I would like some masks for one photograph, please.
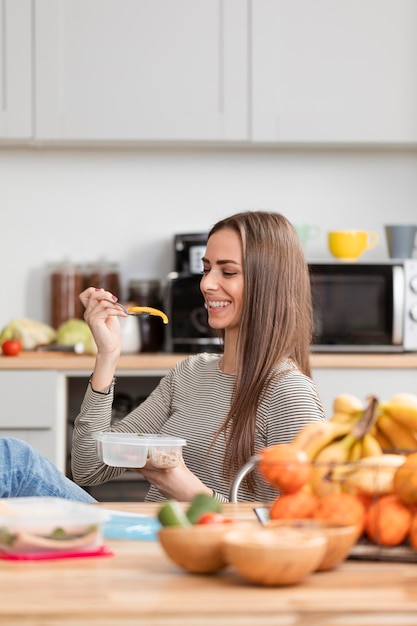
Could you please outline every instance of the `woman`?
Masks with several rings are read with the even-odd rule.
[[[308,269],[298,237],[293,227],[282,215],[264,212],[244,212],[219,221],[211,230],[208,237],[201,288],[208,314],[208,322],[223,338],[223,354],[199,354],[188,357],[172,369],[148,398],[115,426],[110,425],[115,372],[120,352],[120,327],[117,318],[126,315],[113,302],[117,300],[111,293],[90,287],[79,296],[85,307],[85,318],[93,333],[98,349],[94,371],[75,425],[72,452],[72,468],[75,481],[82,485],[99,484],[120,475],[124,469],[105,466],[98,460],[91,434],[95,431],[144,432],[169,434],[185,438],[188,444],[183,450],[183,462],[176,468],[163,471],[147,466],[138,470],[151,485],[146,500],[175,499],[188,502],[198,492],[214,493],[221,500],[227,500],[233,477],[250,456],[267,446],[291,441],[301,428],[310,421],[324,419],[323,409],[310,375],[309,350],[312,328],[312,309]],[[276,493],[255,473],[251,473],[241,488],[238,499],[265,501],[276,497]]]

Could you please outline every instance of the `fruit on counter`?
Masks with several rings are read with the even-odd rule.
[[[313,460],[319,452],[332,442],[346,435],[350,432],[351,428],[350,424],[341,424],[329,421],[313,422],[306,425],[296,436],[291,443],[294,446],[305,453],[309,460]]]
[[[274,501],[270,509],[270,519],[308,519],[313,517],[318,505],[319,500],[318,496],[309,489],[304,488],[292,493],[284,493]]]
[[[409,505],[417,505],[417,452],[406,455],[404,463],[397,469],[393,479],[393,489],[403,502]]]
[[[361,450],[358,459],[362,458],[379,456],[383,454],[383,450],[379,442],[373,433],[369,432],[364,435],[364,437],[357,443],[360,443]],[[349,460],[358,460],[350,458]]]
[[[202,493],[196,495],[192,500],[187,510],[186,511],[186,515],[190,523],[193,524],[197,523],[199,519],[203,514],[210,513],[221,513],[221,503],[213,496],[209,494]]]
[[[312,471],[312,465],[306,453],[295,445],[282,443],[264,448],[259,455],[258,468],[260,472],[267,481],[277,489],[290,493],[296,491],[310,480]]]
[[[357,421],[358,417],[348,413],[340,412],[334,412],[331,417],[329,421],[334,422],[336,422],[342,424],[352,424],[352,423]]]
[[[54,328],[44,323],[27,318],[15,318],[8,325],[3,328],[0,334],[0,344],[7,340],[16,340],[20,342],[23,350],[34,350],[37,346],[50,344],[56,340],[56,332]]]
[[[88,354],[97,354],[97,347],[90,329],[88,325],[84,320],[78,319],[70,319],[60,325],[56,332],[56,343],[62,346],[74,346],[78,344],[82,344],[84,348],[84,352]]]
[[[358,460],[362,457],[362,440],[356,440],[350,449],[349,454],[348,461],[350,462],[354,462]]]
[[[357,529],[357,537],[359,538],[364,531],[366,519],[366,510],[365,506],[359,497],[354,494],[344,492],[327,494],[320,498],[314,514],[313,519],[329,521],[343,525],[354,525]]]
[[[349,393],[342,393],[335,398],[333,402],[333,414],[343,414],[348,415],[354,418],[359,418],[362,414],[365,408],[361,400],[354,395]]]
[[[413,430],[400,421],[392,417],[385,412],[380,414],[377,420],[377,425],[378,429],[389,443],[391,449],[406,450],[413,450],[417,449],[417,437]]]
[[[22,345],[19,340],[10,339],[5,341],[4,341],[1,346],[2,352],[3,355],[8,356],[15,356],[19,355],[22,350]]]
[[[389,494],[394,493],[394,479],[398,468],[405,463],[406,457],[400,454],[381,454],[377,456],[362,458],[356,462],[336,465],[332,468],[329,468],[329,480],[337,484],[346,491],[350,491],[369,496]]]
[[[169,500],[164,504],[163,504],[159,510],[157,515],[158,519],[163,526],[181,526],[179,527],[191,526],[191,523],[185,513],[179,502],[173,500]]]
[[[178,526],[182,527],[191,526],[198,523],[200,518],[204,515],[211,514],[221,514],[221,503],[212,495],[202,493],[196,495],[191,501],[187,509],[185,511],[181,504],[174,500],[169,500],[162,505],[158,512],[157,518],[163,526]]]
[[[417,550],[417,514],[414,509],[412,512],[413,515],[410,527],[409,536],[409,540],[412,547]]]
[[[381,405],[375,396],[370,396],[366,408],[359,412],[359,400],[349,394],[343,394],[335,400],[334,405],[338,410],[335,421],[331,418],[325,422],[309,424],[296,436],[292,443],[306,452],[309,458],[313,462],[312,487],[320,494],[336,491],[340,491],[340,486],[332,484],[326,471],[326,466],[358,461],[367,457],[380,457],[385,450],[389,451],[394,450],[399,452],[411,449],[417,449],[417,437],[412,430],[401,425],[385,412],[381,412]],[[339,412],[343,408],[347,411],[351,409],[350,415]],[[341,419],[341,414],[347,417]]]
[[[291,443],[306,453],[310,461],[330,462],[334,463],[338,462],[342,463],[348,460],[356,441],[362,441],[367,434],[366,448],[369,452],[371,447],[376,451],[380,452],[380,446],[372,440],[371,429],[374,425],[377,413],[378,401],[375,396],[369,396],[367,405],[358,418],[357,411],[355,418],[342,423],[338,421],[327,420],[323,422],[314,422],[307,424],[297,435]],[[362,445],[356,449],[361,451],[361,455],[363,455]],[[345,399],[348,394],[344,394]],[[351,416],[355,415],[352,411]],[[331,446],[330,450],[326,449]]]
[[[396,494],[382,496],[371,504],[366,512],[365,531],[366,536],[374,543],[385,546],[397,546],[403,543],[407,537],[410,531],[412,519],[412,515],[411,511],[400,499]]]
[[[356,441],[355,437],[350,433],[324,447],[315,457],[310,484],[312,489],[317,495],[322,496],[330,493],[342,491],[342,484],[338,481],[332,480],[329,472],[334,465],[338,466],[344,464],[348,461],[351,450]]]
[[[374,427],[374,430],[373,435],[381,447],[383,451],[387,451],[392,450],[392,444],[382,432],[379,428],[377,422]]]
[[[345,393],[334,402],[335,419],[310,424],[303,428],[290,444],[306,453],[312,468],[310,479],[295,491],[281,486],[279,497],[270,506],[270,517],[275,520],[296,519],[325,519],[344,524],[356,523],[359,537],[363,534],[370,542],[391,547],[406,542],[417,550],[417,397],[412,394],[398,394],[388,402],[381,402],[374,396],[370,396],[366,407],[361,409],[358,401]],[[270,471],[269,479],[275,487],[279,484],[278,469],[276,475]]]
[[[329,420],[333,422],[353,424],[361,418],[365,409],[364,405],[361,400],[352,394],[348,393],[342,393],[333,400],[333,413]]]
[[[388,402],[381,403],[380,407],[381,413],[384,413],[388,415],[396,421],[402,424],[413,431],[417,432],[417,395],[405,392],[394,395]]]
[[[198,519],[196,523],[199,525],[216,524],[222,524],[233,523],[234,521],[231,517],[226,517],[220,513],[208,512],[202,514]]]

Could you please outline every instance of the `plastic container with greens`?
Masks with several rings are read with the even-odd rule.
[[[108,513],[98,507],[85,503],[50,497],[21,497],[15,498],[2,499],[0,503],[0,553],[19,556],[27,555],[68,554],[98,551],[102,546],[103,539],[102,530],[103,523],[108,517]]]

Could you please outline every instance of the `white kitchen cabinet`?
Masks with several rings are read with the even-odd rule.
[[[386,401],[396,394],[403,392],[417,394],[417,371],[415,367],[401,369],[363,368],[359,367],[351,368],[340,368],[313,368],[312,376],[324,405],[325,413],[328,418],[332,416],[333,412],[332,408],[334,399],[340,394],[349,393],[356,396],[366,404],[369,395],[376,395],[380,401]]]
[[[32,137],[32,29],[32,5],[31,0],[0,0],[0,140],[26,140]]]
[[[1,371],[0,380],[1,413],[0,422],[0,437],[11,436],[27,441],[48,458],[64,472],[65,466],[66,408],[65,404],[66,394],[66,381],[64,376],[56,371]]]
[[[251,140],[255,142],[300,143],[410,143],[417,141],[417,39],[415,32],[417,21],[417,1],[410,0],[254,0],[252,4],[251,21],[252,29]]]
[[[114,0],[35,0],[35,35],[36,100],[35,123],[37,140],[78,141],[102,141],[241,140],[247,138],[247,2],[242,0]]]

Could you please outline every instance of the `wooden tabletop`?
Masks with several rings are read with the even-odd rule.
[[[169,561],[156,541],[114,540],[105,542],[114,552],[114,556],[37,562],[20,562],[0,561],[0,623],[9,626],[138,626],[277,626],[409,626],[417,624],[417,564],[347,561],[336,570],[312,574],[301,584],[289,587],[275,588],[257,587],[244,582],[230,567],[215,575],[193,575],[185,573]],[[99,506],[153,515],[158,505],[141,503],[107,503]],[[253,504],[225,504],[225,513],[241,518],[251,517]]]

